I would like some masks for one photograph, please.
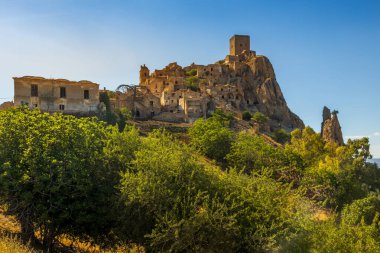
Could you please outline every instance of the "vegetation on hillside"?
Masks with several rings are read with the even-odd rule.
[[[274,146],[265,139],[248,131],[237,133],[230,128],[232,117],[219,111],[207,119],[199,119],[188,132],[188,143],[181,142],[164,129],[155,130],[147,136],[141,136],[135,127],[127,125],[121,129],[117,125],[107,124],[95,118],[78,118],[56,114],[51,115],[35,110],[20,108],[0,112],[0,203],[20,222],[22,239],[40,245],[47,250],[54,250],[59,236],[68,236],[113,249],[121,245],[133,244],[143,246],[147,252],[380,252],[380,229],[379,225],[380,201],[380,172],[376,165],[365,162],[370,156],[368,139],[349,140],[345,146],[339,147],[323,141],[319,134],[309,127],[291,132],[290,140],[283,146]]]

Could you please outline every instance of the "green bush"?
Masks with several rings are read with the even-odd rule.
[[[221,118],[216,117],[212,117],[206,120],[202,119],[198,119],[189,130],[189,135],[191,139],[191,145],[195,147],[202,154],[212,159],[219,161],[223,161],[225,156],[229,153],[231,144],[233,137],[233,133],[229,128],[225,126]]]
[[[198,91],[199,87],[199,78],[196,76],[190,76],[185,79],[185,83],[187,88],[193,91]]]
[[[144,244],[147,250],[154,252],[260,252],[275,247],[288,236],[293,223],[293,214],[300,204],[298,196],[290,191],[290,188],[268,178],[266,174],[251,176],[245,176],[234,171],[222,172],[217,169],[203,165],[199,162],[198,158],[190,148],[183,145],[165,132],[156,131],[143,140],[141,149],[138,150],[130,168],[123,176],[121,191],[129,224],[125,227],[134,230],[122,233],[129,236],[129,240]]]
[[[259,112],[257,112],[252,116],[252,120],[260,124],[265,124],[269,120],[267,116],[266,117],[263,113]]]
[[[247,111],[244,111],[242,114],[242,119],[246,121],[250,121],[252,117],[251,113]]]
[[[291,140],[291,136],[286,130],[282,129],[279,129],[275,131],[271,136],[274,140],[282,144],[284,144],[290,141]]]
[[[185,73],[187,77],[188,76],[196,76],[197,74],[197,70],[196,69],[192,69],[190,70]]]

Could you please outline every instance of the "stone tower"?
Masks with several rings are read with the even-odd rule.
[[[340,146],[344,145],[343,137],[340,124],[337,116],[338,112],[334,110],[331,114],[330,109],[325,106],[323,110],[323,119],[321,131],[322,138],[327,142],[334,142]]]
[[[230,38],[230,55],[237,55],[241,54],[244,50],[250,51],[250,36],[246,35],[235,35]]]
[[[145,64],[141,66],[140,69],[140,84],[145,84],[146,80],[148,79],[150,74],[150,70],[147,68]]]

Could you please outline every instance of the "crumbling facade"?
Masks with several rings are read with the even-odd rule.
[[[206,117],[219,108],[232,113],[237,117],[241,117],[243,110],[251,113],[260,112],[266,115],[269,119],[270,131],[283,128],[289,131],[298,128],[304,128],[302,120],[289,109],[277,82],[273,68],[269,60],[264,56],[256,55],[256,52],[251,50],[250,37],[246,35],[235,35],[229,41],[230,49],[229,54],[224,59],[212,64],[204,65],[192,64],[183,68],[174,62],[159,70],[150,71],[148,67],[144,65],[140,67],[139,85],[123,90],[119,90],[109,98],[109,105],[111,110],[126,108],[130,110],[136,119],[151,119],[175,122],[192,122],[201,117]],[[73,82],[63,79],[47,79],[40,77],[25,76],[20,78],[14,78],[15,92],[14,102],[16,106],[24,104],[32,108],[37,107],[44,111],[52,112],[59,111],[67,113],[86,113],[104,110],[104,103],[100,103],[98,95],[102,92],[107,93],[108,91],[99,91],[99,85],[88,81]]]
[[[289,130],[304,127],[303,122],[289,110],[280,88],[277,82],[272,65],[265,56],[259,56],[250,49],[250,37],[246,35],[234,35],[230,40],[230,54],[225,59],[209,65],[200,65],[194,64],[184,67],[179,66],[176,62],[168,64],[164,69],[151,71],[144,64],[140,69],[140,82],[136,93],[127,92],[123,105],[129,108],[135,116],[149,115],[154,119],[169,121],[182,121],[191,122],[200,117],[205,117],[217,108],[232,112],[236,115],[241,115],[241,111],[248,111],[252,113],[261,112],[270,118],[272,128],[283,128]],[[144,102],[146,99],[149,103]]]
[[[344,145],[344,142],[341,127],[338,118],[337,113],[338,115],[338,111],[335,111],[331,112],[330,109],[325,106],[323,109],[323,120],[321,130],[321,134],[323,139],[327,142],[331,142],[335,143],[340,146]]]
[[[76,82],[63,79],[48,79],[40,77],[28,76],[22,77],[14,77],[14,102],[15,106],[26,105],[32,108],[39,108],[43,111],[50,112],[59,112],[75,114],[84,114],[97,111],[99,103],[99,84],[93,83],[89,81],[82,81]]]

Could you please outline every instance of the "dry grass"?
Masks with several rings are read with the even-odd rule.
[[[21,229],[20,226],[15,217],[8,215],[5,214],[5,211],[3,206],[0,206],[0,231],[5,231],[13,234],[20,233]]]
[[[22,243],[19,238],[15,237],[17,236],[6,235],[3,233],[4,234],[0,234],[0,252],[3,253],[37,253],[37,251],[36,251],[30,247],[27,246]]]
[[[31,253],[39,252],[32,248],[23,244],[16,235],[20,234],[21,228],[15,217],[5,214],[5,208],[2,206],[0,206],[0,253],[22,253],[26,252]],[[120,253],[124,252],[139,253],[145,253],[143,247],[135,245],[127,245],[119,247],[115,250],[107,250],[101,249],[99,245],[95,245],[87,242],[82,242],[73,238],[63,235],[58,238],[58,240],[62,247],[62,252],[72,252],[95,253]],[[39,238],[39,233],[37,232],[35,237]]]

